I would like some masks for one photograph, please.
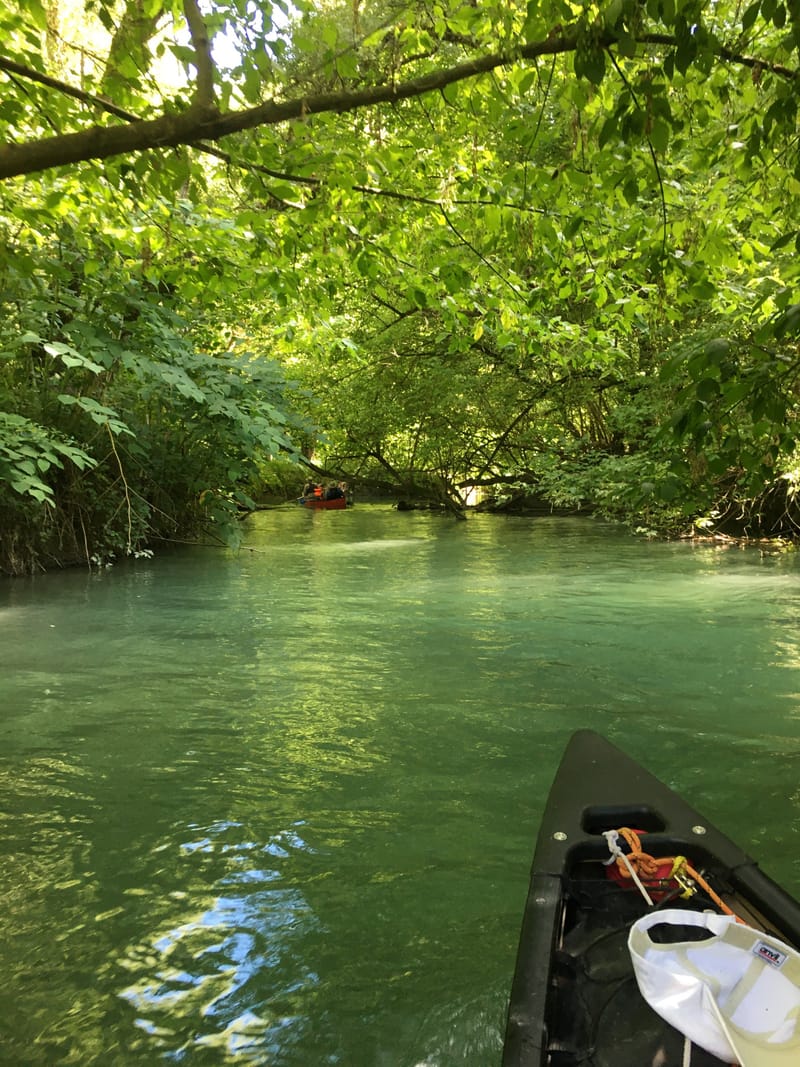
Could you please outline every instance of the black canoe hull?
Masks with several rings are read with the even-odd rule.
[[[616,1052],[602,1053],[599,1022],[589,1019],[575,1021],[574,1028],[585,1031],[583,1048],[570,1032],[572,1018],[586,1013],[587,997],[570,989],[577,967],[570,944],[581,940],[580,924],[593,926],[591,895],[609,897],[603,864],[610,856],[601,832],[625,826],[645,831],[641,847],[655,857],[685,855],[696,869],[706,871],[725,899],[754,924],[770,930],[795,947],[800,947],[800,904],[758,868],[756,862],[669,788],[602,736],[586,729],[571,736],[547,801],[537,842],[511,994],[502,1067],[567,1067],[579,1063],[639,1067],[655,1062],[671,1067],[669,1038],[655,1034],[658,1027],[670,1029],[653,1015],[651,1046],[658,1049],[655,1060],[641,1046],[622,1053],[624,1041],[614,1039]],[[646,906],[635,891],[617,890],[633,921]],[[639,998],[631,973],[629,984],[620,983],[630,1022],[630,1000]],[[650,1010],[642,1001],[642,1022],[632,1023],[641,1030],[651,1025]],[[718,1064],[716,1058],[703,1054],[691,1063]],[[612,1009],[598,1009],[612,1018]]]

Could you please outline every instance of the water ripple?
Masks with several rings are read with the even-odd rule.
[[[120,996],[136,1010],[136,1024],[167,1057],[178,1060],[202,1050],[223,1056],[223,1061],[255,1062],[285,1037],[287,1017],[273,1005],[313,987],[318,979],[300,958],[294,943],[318,923],[308,902],[298,889],[281,885],[282,870],[263,864],[264,859],[287,859],[293,850],[308,849],[296,825],[280,831],[263,843],[251,838],[240,822],[220,821],[207,827],[187,826],[188,831],[199,831],[177,846],[184,863],[193,864],[213,854],[236,866],[216,880],[219,892],[198,909],[196,897],[175,900],[184,909],[172,924],[131,945],[118,963],[130,977]]]

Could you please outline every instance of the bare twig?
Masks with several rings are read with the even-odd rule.
[[[109,424],[106,421],[106,427],[110,438],[111,448],[116,459],[124,489],[127,513],[127,537],[126,552],[129,556],[132,551],[132,509],[129,489],[119,454],[117,450],[113,433]]]
[[[504,284],[508,286],[517,297],[521,297],[521,293],[511,280],[504,275],[458,230],[451,220],[443,205],[439,204],[439,208],[444,218],[447,225],[461,242],[496,275]]]

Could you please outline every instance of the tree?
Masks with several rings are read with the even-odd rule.
[[[147,439],[154,413],[140,398],[174,397],[158,413],[194,471],[229,451],[236,456],[206,484],[169,472],[172,497],[187,503],[176,525],[191,527],[209,498],[233,501],[256,477],[257,450],[292,449],[293,403],[320,423],[319,455],[342,469],[440,493],[457,506],[468,484],[536,486],[558,500],[588,500],[618,514],[644,512],[656,523],[709,511],[718,498],[757,495],[793,468],[796,433],[798,197],[796,12],[775,0],[756,0],[743,11],[732,3],[544,3],[248,6],[242,3],[116,5],[62,0],[57,26],[42,7],[5,2],[0,5],[8,93],[1,109],[0,196],[7,224],[8,354],[0,375],[9,414],[5,479],[35,507],[54,497],[32,482],[52,460],[110,471],[119,513],[129,517],[127,438]],[[307,389],[288,394],[274,370],[264,393],[257,384],[267,352]],[[142,452],[143,478],[153,488],[160,462],[157,432]],[[68,388],[44,387],[39,364],[66,377]],[[224,439],[197,431],[224,412]],[[103,458],[86,447],[96,429],[109,440]],[[123,525],[112,538],[121,549],[131,542]],[[247,346],[259,356],[242,362],[232,354]],[[69,38],[76,11],[84,39]]]
[[[81,559],[100,563],[121,554],[138,554],[157,541],[206,533],[230,541],[240,509],[251,508],[265,458],[295,451],[290,439],[293,423],[282,370],[236,322],[230,294],[242,283],[230,261],[240,250],[230,238],[226,220],[211,212],[199,216],[188,201],[139,205],[100,182],[88,189],[61,181],[21,200],[7,195],[0,206],[3,237],[0,356],[0,523],[4,532],[1,567],[12,572]],[[229,304],[225,318],[213,314],[220,304]]]

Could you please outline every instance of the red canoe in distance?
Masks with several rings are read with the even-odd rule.
[[[345,497],[338,498],[327,500],[314,497],[301,498],[300,502],[303,506],[314,509],[341,510],[345,509],[347,505],[347,501]]]

